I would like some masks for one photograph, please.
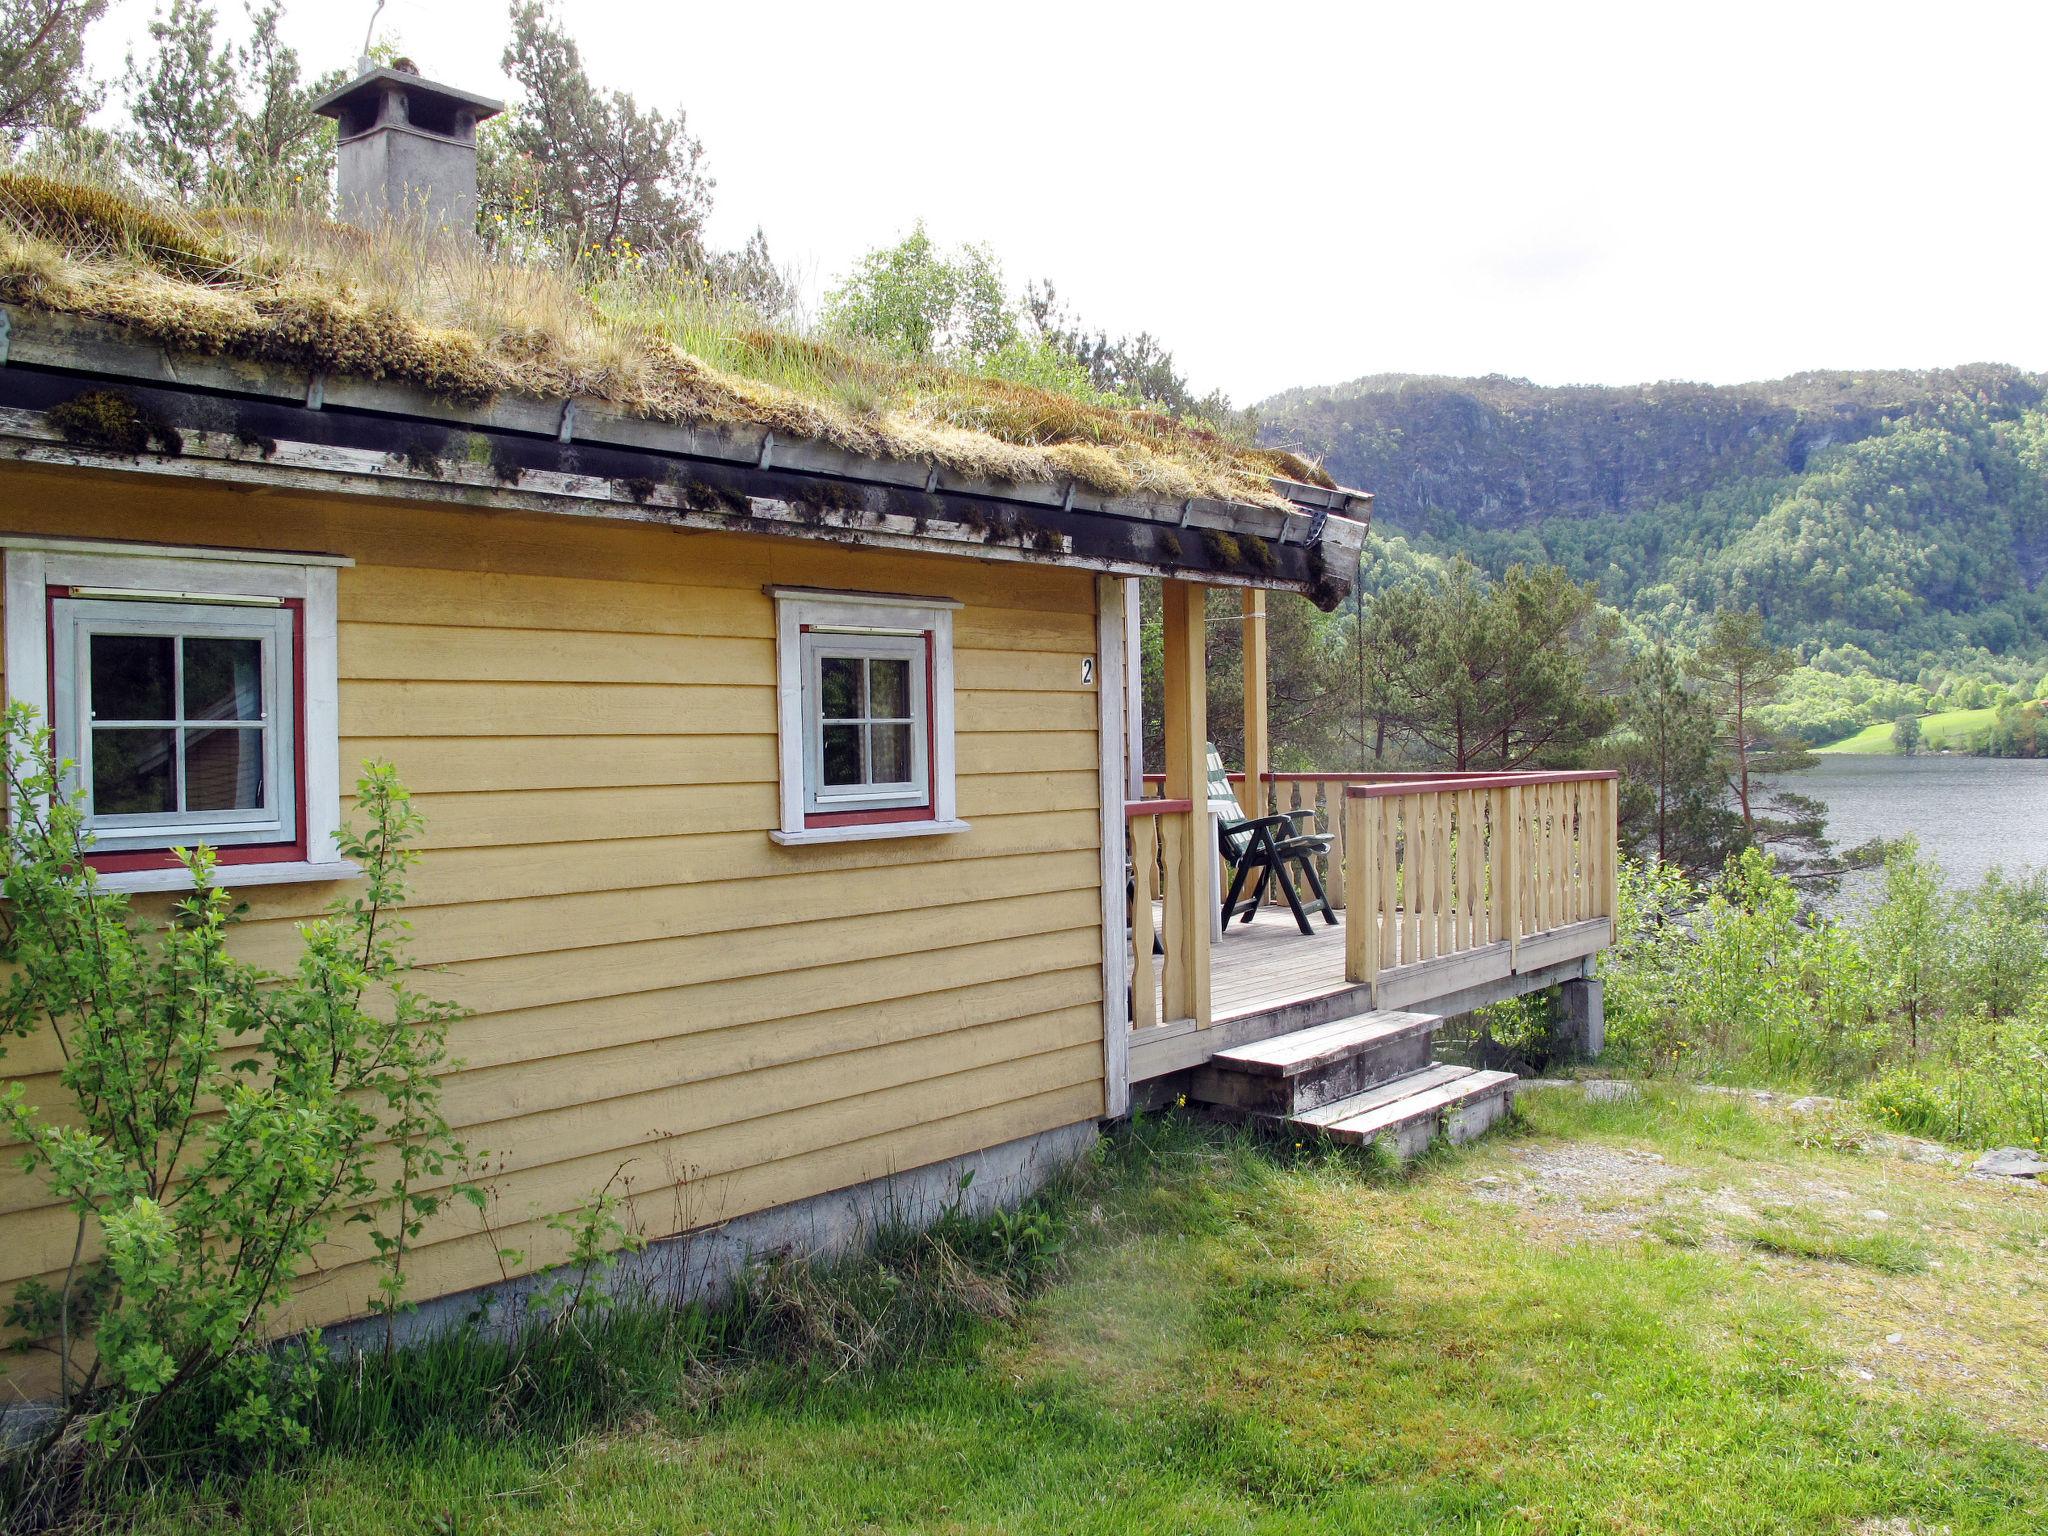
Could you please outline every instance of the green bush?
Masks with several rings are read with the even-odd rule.
[[[1699,900],[1699,890],[1674,866],[1654,861],[1624,860],[1618,872],[1615,941],[1601,958],[1608,1054],[1619,1063],[1657,1072],[1679,1066],[1697,1049],[1686,1019],[1674,1004],[1692,947],[1691,915]]]
[[[1802,910],[1796,889],[1761,853],[1745,852],[1704,890],[1667,867],[1623,866],[1616,943],[1602,958],[1610,1053],[1625,1066],[1791,1088],[1855,1092],[1878,1122],[1909,1133],[1968,1143],[2009,1140],[2039,1146],[2048,1135],[2048,884],[1994,874],[1972,890],[1951,895],[1938,868],[1907,839],[1888,852],[1882,896],[1866,914],[1843,922]]]
[[[70,1264],[56,1283],[19,1286],[6,1321],[57,1358],[60,1407],[46,1435],[4,1469],[16,1507],[58,1513],[105,1471],[136,1456],[158,1414],[200,1394],[214,1405],[210,1433],[247,1448],[301,1443],[319,1344],[288,1360],[266,1349],[275,1316],[317,1247],[346,1223],[366,1224],[379,1264],[378,1292],[364,1301],[389,1315],[404,1306],[405,1253],[444,1198],[465,1157],[438,1107],[450,1009],[413,991],[402,914],[420,819],[388,765],[368,766],[356,789],[365,830],[345,829],[338,847],[363,873],[321,920],[304,925],[296,969],[271,975],[232,956],[227,939],[239,915],[205,847],[179,851],[194,886],[161,925],[144,921],[90,869],[84,816],[31,710],[13,705],[0,729],[9,817],[0,841],[0,953],[12,970],[0,997],[0,1039],[51,1029],[62,1050],[63,1113],[50,1116],[29,1105],[19,1082],[0,1097],[0,1123],[24,1149],[23,1164],[76,1220]]]
[[[1888,1071],[1872,1082],[1861,1097],[1865,1108],[1880,1125],[1911,1135],[1967,1143],[1980,1139],[1986,1125],[1970,1081],[1948,1074],[1939,1083],[1919,1067],[1899,1067]]]

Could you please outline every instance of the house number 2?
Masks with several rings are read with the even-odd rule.
[[[1083,658],[1081,670],[1081,681],[1084,686],[1092,684],[1095,677],[1095,658],[1091,656]]]

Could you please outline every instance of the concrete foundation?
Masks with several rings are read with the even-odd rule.
[[[1571,1059],[1586,1060],[1597,1058],[1604,1049],[1603,982],[1596,976],[1584,976],[1564,983],[1558,988],[1559,1014],[1555,1031],[1556,1042],[1562,1054]]]
[[[1019,1204],[1084,1155],[1100,1136],[1097,1123],[1091,1120],[789,1204],[702,1226],[621,1257],[606,1286],[617,1297],[676,1303],[720,1298],[749,1267],[773,1258],[828,1259],[859,1250],[885,1229],[928,1226],[953,1206],[972,1216]],[[397,1337],[410,1344],[465,1324],[478,1323],[487,1333],[504,1334],[516,1329],[526,1314],[526,1300],[562,1273],[550,1270],[493,1286],[421,1301],[417,1310],[397,1320]],[[383,1349],[385,1322],[380,1316],[325,1327],[322,1338],[336,1351]]]

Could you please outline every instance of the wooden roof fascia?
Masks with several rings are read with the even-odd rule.
[[[839,513],[810,514],[791,503],[756,497],[749,515],[697,513],[657,500],[642,505],[616,496],[558,494],[482,486],[473,481],[435,481],[413,475],[305,469],[258,459],[121,455],[48,440],[24,442],[9,412],[0,408],[0,439],[18,463],[158,474],[259,488],[280,488],[556,516],[712,532],[752,534],[1005,563],[1065,565],[1129,577],[1172,575],[1207,585],[1297,591],[1307,595],[1306,583],[1269,577],[1256,580],[1236,572],[1189,569],[1164,570],[1156,563],[1069,554],[1061,558],[1018,544],[992,543],[973,533],[943,531],[928,525],[921,534],[899,519],[878,519],[879,527]]]
[[[280,393],[266,398],[198,394],[179,384],[123,383],[129,399],[178,431],[179,443],[171,451],[135,453],[71,440],[43,413],[106,381],[103,376],[25,367],[0,369],[0,440],[18,461],[417,501],[870,545],[1002,561],[1070,565],[1120,575],[1167,575],[1211,584],[1299,591],[1327,604],[1340,594],[1323,573],[1353,568],[1365,526],[1332,523],[1328,561],[1297,546],[1281,551],[1268,571],[1211,567],[1218,554],[1200,541],[1135,531],[1141,525],[1079,509],[1005,514],[1002,503],[901,487],[864,486],[855,505],[815,494],[837,480],[790,469],[679,458],[667,453],[409,419],[415,437],[396,443],[384,418],[365,413],[316,409]]]

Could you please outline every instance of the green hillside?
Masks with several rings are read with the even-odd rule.
[[[1462,550],[1493,571],[1516,561],[1560,563],[1651,632],[1689,642],[1716,606],[1758,607],[1772,635],[1808,662],[1778,706],[1784,723],[1821,742],[1906,714],[2034,697],[2048,658],[2048,379],[1996,364],[1927,372],[1810,373],[1768,383],[1722,388],[1686,384],[1545,388],[1517,380],[1378,376],[1275,396],[1258,407],[1267,440],[1319,455],[1337,480],[1377,492],[1376,525],[1428,554]]]
[[[1921,751],[1966,750],[1974,737],[1991,729],[1996,722],[1997,710],[1988,708],[1943,711],[1919,717],[1922,731]],[[1858,755],[1891,755],[1897,753],[1892,722],[1877,722],[1852,735],[1816,748],[1820,754]]]

